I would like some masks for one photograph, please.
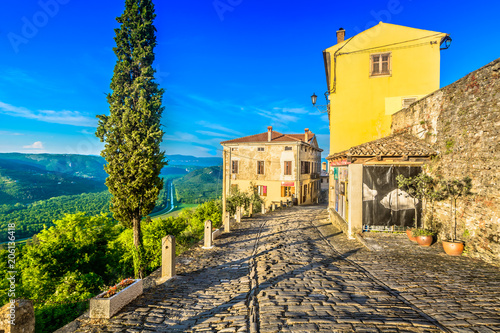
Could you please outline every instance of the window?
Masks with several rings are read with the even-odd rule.
[[[238,148],[231,148],[232,151],[238,151]]]
[[[232,172],[233,174],[237,174],[238,172],[238,160],[233,160],[232,163]]]
[[[281,186],[281,197],[288,197],[292,196],[295,192],[295,187],[287,186]]]
[[[257,174],[264,174],[264,161],[257,161]]]
[[[292,161],[284,161],[284,175],[292,175]]]
[[[305,161],[301,161],[301,174],[307,174],[311,173],[311,162]]]
[[[285,147],[285,151],[293,150],[292,149],[292,147],[286,146]]]
[[[402,101],[402,108],[406,108],[408,107],[418,99],[416,98],[403,98]]]
[[[390,64],[391,57],[391,53],[380,53],[378,54],[372,54],[370,57],[371,67],[370,74],[371,76],[384,75],[390,75],[391,73],[391,62]]]
[[[264,147],[259,147],[258,146],[257,151],[262,152],[265,150]]]
[[[267,186],[259,185],[257,185],[256,188],[257,189],[257,193],[261,196],[267,196]]]

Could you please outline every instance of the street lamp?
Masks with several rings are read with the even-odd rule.
[[[312,102],[313,106],[315,106],[317,99],[317,94],[316,96],[314,92],[313,95],[311,97]]]
[[[325,96],[326,104],[324,105],[316,105],[317,100],[317,96],[314,92],[313,95],[311,97],[312,105],[318,109],[321,113],[327,113],[328,111],[329,100],[328,99],[328,92],[325,92]]]

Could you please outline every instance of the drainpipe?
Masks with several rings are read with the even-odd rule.
[[[296,147],[297,147],[296,166],[296,192],[297,204],[300,204],[301,193],[300,178],[300,143],[297,143]]]

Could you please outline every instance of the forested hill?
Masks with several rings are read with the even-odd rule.
[[[219,198],[222,192],[222,166],[213,166],[196,170],[193,171],[181,178],[174,180],[174,183],[176,195],[176,201],[191,204],[202,203],[211,200]]]
[[[83,193],[98,192],[106,190],[104,183],[107,176],[103,168],[106,162],[101,156],[65,154],[33,154],[11,153],[0,153],[0,205],[28,204],[37,201],[44,200],[63,195],[74,195]],[[198,157],[182,155],[167,155],[168,165],[162,170],[162,174],[171,178],[182,177],[190,172],[204,167],[222,164],[222,159],[217,157]]]
[[[73,175],[70,173],[65,173],[54,171],[50,171],[33,163],[26,163],[22,160],[8,159],[4,159],[0,158],[0,204],[4,205],[27,204],[35,201],[44,200],[63,195],[73,195],[82,193],[97,192],[105,190],[104,180],[88,176],[84,178]]]
[[[31,167],[35,167],[47,171],[60,173],[82,178],[97,179],[104,180],[107,176],[103,168],[105,161],[102,157],[89,155],[63,154],[33,154],[11,153],[0,153],[0,161],[9,161]]]

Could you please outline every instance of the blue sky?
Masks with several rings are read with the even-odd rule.
[[[322,51],[336,43],[336,29],[344,27],[347,38],[381,21],[429,30],[449,33],[453,39],[451,48],[441,52],[441,87],[500,57],[498,12],[500,5],[497,1],[479,1],[462,5],[458,2],[430,1],[425,0],[353,1],[314,0],[308,1],[218,0],[176,1],[156,1],[158,46],[156,52],[157,80],[165,90],[163,125],[166,132],[163,145],[167,154],[181,154],[199,156],[221,156],[219,141],[264,132],[269,124],[281,133],[302,133],[306,126],[316,133],[325,158],[328,154],[328,118],[311,106],[310,95],[315,92],[320,103],[326,87]],[[123,12],[124,0],[88,1],[64,0],[22,0],[3,3],[0,18],[0,152],[14,152],[99,154],[102,145],[94,135],[97,115],[109,113],[106,97],[115,62],[113,29],[118,27],[115,18]]]

